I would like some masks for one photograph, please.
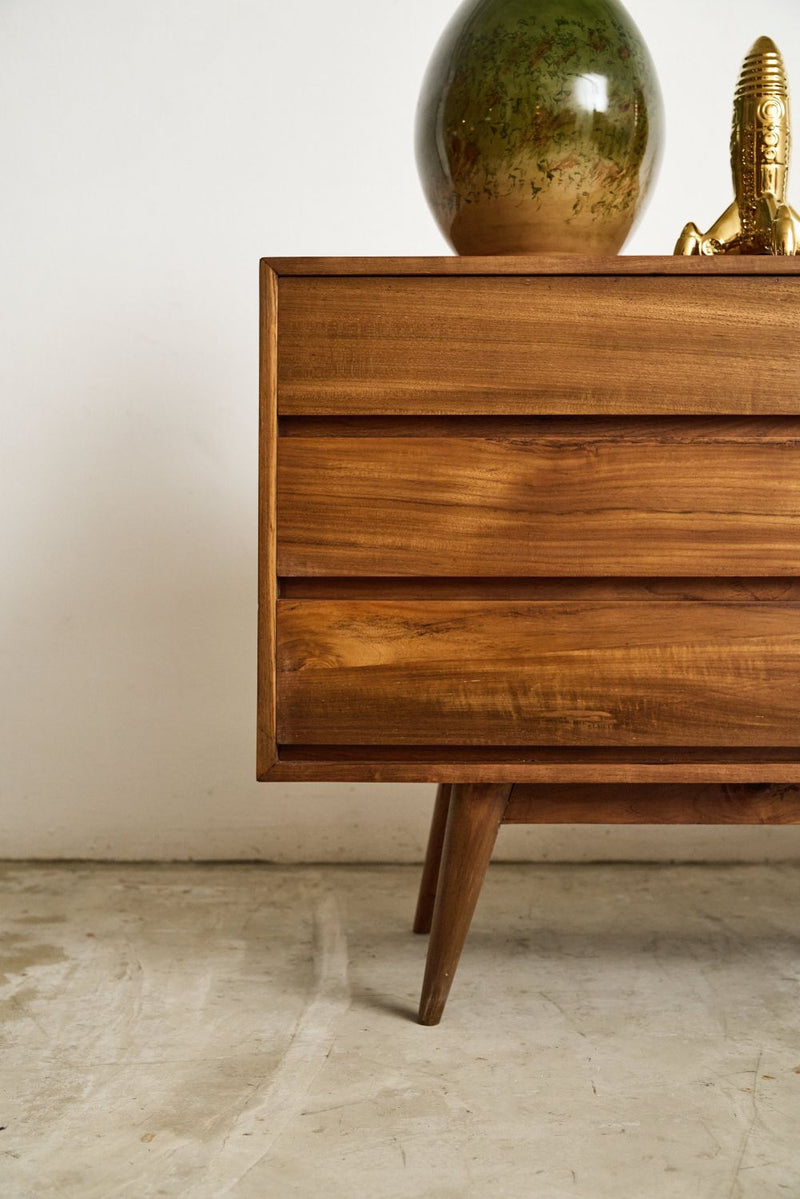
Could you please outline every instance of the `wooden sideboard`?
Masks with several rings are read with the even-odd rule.
[[[800,266],[794,258],[588,258],[287,259],[262,261],[261,350],[258,775],[261,780],[431,781],[439,784],[414,929],[431,934],[419,1019],[433,1025],[441,1016],[500,823],[800,823]]]

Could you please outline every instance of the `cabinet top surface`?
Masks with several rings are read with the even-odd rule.
[[[414,276],[549,275],[572,276],[592,275],[691,276],[769,276],[800,275],[800,257],[739,257],[637,256],[585,257],[566,255],[525,255],[489,257],[450,256],[432,257],[288,257],[262,258],[262,264],[279,276]]]

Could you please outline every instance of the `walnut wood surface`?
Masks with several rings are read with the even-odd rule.
[[[430,932],[437,888],[452,788],[450,784],[442,784],[437,787],[436,796],[418,897],[417,907],[413,924],[413,931],[418,934],[426,934]]]
[[[424,1025],[438,1025],[446,1002],[508,800],[511,787],[488,785],[480,786],[456,785],[450,796],[448,815],[419,1012],[419,1022]]]
[[[258,776],[265,779],[435,781],[440,784],[416,920],[420,932],[433,923],[420,1010],[421,1023],[439,1022],[500,822],[800,823],[800,481],[800,263],[792,258],[535,259],[285,259],[262,263],[259,589]]]
[[[621,273],[610,278],[593,276],[287,277],[280,279],[279,411],[284,415],[563,414],[797,414],[800,410],[800,279],[793,273],[763,279],[755,275],[641,276]]]
[[[514,787],[504,817],[504,823],[574,824],[587,823],[614,824],[800,824],[800,787],[774,784],[755,784],[747,786],[705,785],[669,785],[649,783],[637,786],[604,784],[572,785],[518,785]]]
[[[407,746],[325,746],[298,745],[280,747],[279,759],[266,778],[355,781],[476,782],[590,783],[637,784],[660,783],[723,784],[750,784],[757,783],[800,784],[800,750],[793,747],[623,747]]]
[[[349,601],[280,600],[278,604],[278,738],[281,743],[517,745],[791,745],[797,741],[796,713],[800,704],[800,606],[792,603],[628,603],[622,616],[615,602],[552,603]]]
[[[780,276],[800,273],[800,265],[795,257],[776,257],[592,256],[554,255],[537,255],[405,257],[276,257],[262,260],[279,276],[319,277],[340,276],[426,276],[477,275],[502,276],[506,275],[539,276],[619,276],[634,275],[657,276]]]
[[[792,750],[793,650],[787,605],[800,599],[794,530],[799,412],[797,262],[791,259],[332,259],[274,260],[262,267],[262,434],[259,661],[259,777],[281,779],[581,782],[800,783],[800,752]],[[404,638],[425,645],[429,635],[411,626],[369,667],[321,659],[283,676],[297,703],[306,688],[312,705],[283,721],[297,741],[275,745],[274,616],[278,590],[288,600],[381,602],[423,604],[439,630],[430,640],[443,648],[442,605],[453,602],[616,606],[621,630],[638,605],[651,605],[650,622],[661,621],[661,600],[676,604],[663,645],[602,646],[591,632],[590,644],[567,651],[573,684],[581,683],[581,660],[608,664],[622,712],[619,747],[562,744],[509,746],[502,730],[515,725],[534,686],[535,656],[524,656],[522,696],[489,694],[497,719],[486,744],[431,743],[397,742],[403,712],[381,688],[430,685],[420,659],[405,666],[395,654]],[[439,537],[426,528],[424,480],[407,502],[413,518],[401,523],[387,501],[397,463],[445,443],[448,456],[472,440],[503,470],[508,461],[545,466],[513,477],[514,503],[502,494],[502,476],[478,470],[478,484],[466,483],[464,521],[439,501],[453,481],[439,471],[430,515]],[[694,703],[703,690],[712,708],[722,692],[718,721],[703,710],[697,723],[705,758],[665,742],[659,758],[643,760],[633,693],[651,669],[664,682],[649,715],[688,679]],[[456,723],[471,724],[472,687],[487,680],[495,647],[518,656],[519,646],[489,644],[480,663],[467,653],[433,658],[443,695],[458,676]],[[693,605],[742,603],[758,624],[754,601],[777,611],[777,624],[703,626],[695,640],[682,639],[680,624]],[[365,745],[356,712],[344,717],[346,739],[330,744],[339,696],[332,675],[348,670],[351,701],[373,704],[374,725],[386,716],[382,740]],[[327,440],[343,450],[339,476],[332,461],[328,504],[290,443]],[[565,529],[540,536],[553,568],[535,558],[521,518],[537,520],[535,493],[559,521],[561,512],[586,550],[580,563]],[[620,512],[632,528],[628,554],[608,504],[587,502],[583,521],[573,492],[602,501],[600,480],[642,500]],[[276,455],[294,492],[283,491],[282,579],[275,578],[272,479]],[[387,475],[374,477],[377,498],[364,482],[376,463],[349,455],[344,440],[377,442]],[[277,371],[308,400],[285,406],[278,439],[274,419]],[[499,547],[480,524],[483,518],[533,562],[528,575]],[[418,537],[431,540],[433,555],[404,577]],[[769,691],[761,744],[743,745],[758,734],[758,690]],[[658,467],[657,494],[637,477],[634,463]],[[558,537],[580,573],[559,578]],[[556,695],[555,655],[543,654],[544,681]],[[628,653],[637,664],[627,697],[620,665]],[[593,553],[618,553],[616,569],[599,572]],[[707,476],[714,501],[694,506]],[[738,752],[732,748],[739,711],[745,711]],[[353,527],[342,529],[348,497],[353,497]],[[372,544],[360,505],[379,526]],[[662,557],[662,575],[635,565]],[[321,727],[308,728],[318,700],[324,717]],[[608,522],[610,542],[587,535]],[[664,519],[652,545],[646,523]],[[396,559],[385,543],[394,520]],[[670,519],[686,531],[686,542],[669,531]],[[291,505],[306,505],[307,529]],[[462,560],[456,575],[447,547]],[[319,628],[323,652],[331,629]],[[550,468],[551,494],[540,483]],[[491,493],[492,504],[471,501]],[[648,618],[634,614],[639,631]]]
[[[276,566],[276,542],[277,362],[278,300],[277,277],[263,260],[260,283],[261,293],[259,440],[259,532],[258,555],[258,673],[257,772],[260,777],[271,768],[277,758],[276,729],[277,714],[275,661],[276,647],[276,609],[277,589]]]
[[[483,436],[345,437],[290,437],[281,440],[278,470],[278,571],[283,575],[579,575],[800,575],[800,426],[797,419],[740,421],[721,438],[712,422],[674,424],[666,421],[595,425],[577,418],[555,433],[533,421],[497,433],[490,419],[483,423]]]
[[[455,783],[460,782],[604,783],[625,784],[656,783],[748,784],[768,780],[780,784],[800,784],[800,759],[782,760],[754,753],[752,758],[732,762],[723,755],[711,756],[705,761],[685,761],[677,754],[662,762],[619,759],[615,761],[569,758],[562,761],[516,758],[508,749],[499,755],[486,748],[483,755],[468,755],[456,748],[445,746],[404,747],[409,751],[403,758],[382,747],[329,747],[315,754],[308,752],[321,747],[298,747],[281,747],[277,761],[258,776],[263,781],[303,781]]]

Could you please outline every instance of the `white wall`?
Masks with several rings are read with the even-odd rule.
[[[0,726],[0,853],[11,856],[268,858],[279,860],[419,858],[433,789],[420,786],[256,785],[254,775],[257,261],[260,255],[441,253],[445,248],[421,198],[412,155],[412,121],[420,74],[456,0],[0,0],[2,394],[2,722]],[[800,90],[800,24],[794,0],[708,2],[632,0],[629,6],[652,48],[665,93],[669,139],[658,192],[628,251],[668,253],[687,218],[709,225],[730,198],[727,148],[732,91],[742,56],[761,32],[775,37]],[[509,857],[783,856],[800,852],[800,832],[790,830],[507,829],[499,850]]]

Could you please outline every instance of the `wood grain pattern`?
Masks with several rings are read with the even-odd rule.
[[[284,299],[298,286],[292,334],[301,377],[306,370],[313,403],[281,418],[280,456],[292,439],[483,439],[486,415],[491,416],[494,439],[512,444],[533,427],[544,451],[567,446],[577,426],[573,411],[599,453],[657,444],[702,452],[712,464],[720,442],[752,445],[761,466],[793,453],[798,423],[784,404],[784,385],[800,396],[793,357],[780,348],[796,329],[796,259],[535,259],[361,259],[273,260],[266,277],[281,276],[262,301],[262,313],[281,298],[281,370],[288,342]],[[294,742],[259,752],[259,777],[277,779],[410,780],[442,782],[632,783],[800,783],[800,757],[789,737],[777,747],[708,745],[702,756],[682,746],[510,745],[501,740],[482,745],[391,743],[399,714],[390,712],[383,742],[364,745],[356,735],[336,744]],[[286,575],[280,589],[289,599],[419,602],[434,613],[450,601],[577,604],[603,602],[616,606],[621,629],[634,605],[656,603],[650,618],[659,620],[660,600],[680,605],[734,603],[784,606],[799,599],[800,573],[770,578],[776,560],[736,574],[707,577],[707,559],[690,546],[698,569],[686,575],[634,575],[628,559],[617,573],[593,574],[590,554],[584,576],[493,574],[481,561],[468,577],[427,565],[420,575]],[[530,389],[550,386],[539,377],[527,336],[532,326],[547,361],[550,350],[534,311],[510,312],[487,308],[481,298],[511,284],[525,303],[534,290],[552,299],[551,284],[574,297],[570,309],[546,317],[566,324],[549,362],[556,371],[559,357],[572,368],[572,333],[585,364],[601,362],[607,349],[603,322],[635,295],[645,302],[630,305],[622,327],[622,377],[625,382],[629,358],[642,350],[648,393],[621,390],[609,349],[610,382],[588,378],[573,407],[558,393],[552,415],[529,419]],[[263,650],[270,633],[260,626],[260,746],[264,745],[275,664]],[[782,550],[777,526],[787,518],[787,505],[770,512],[767,500],[754,519],[778,520],[765,542],[791,566],[794,552],[791,533]],[[494,378],[493,387],[464,389],[456,372],[448,390],[449,355]],[[335,301],[340,284],[366,288],[367,311],[352,303],[347,328]],[[376,368],[375,406],[353,404],[350,383],[364,384],[363,363]],[[667,389],[686,382],[686,403],[671,404],[659,392],[662,371],[648,368],[667,353]],[[775,647],[757,646],[765,672],[783,656],[788,617]],[[710,697],[714,685],[713,656],[722,646],[700,641]],[[449,304],[425,323],[433,283]],[[273,611],[277,583],[261,579],[262,610]],[[262,424],[262,458],[269,464],[275,428]],[[315,386],[332,371],[336,407]],[[385,355],[408,372],[381,379]],[[721,333],[705,367],[697,362],[716,331]],[[695,653],[686,643],[681,651],[662,647],[667,659]],[[777,407],[761,394],[778,379]],[[576,300],[595,294],[586,320]],[[354,667],[357,677],[398,667]],[[325,665],[318,661],[302,683],[310,685]],[[274,324],[265,361],[276,361]],[[681,326],[692,332],[682,349],[675,342]],[[332,514],[320,511],[317,531],[324,529]],[[733,656],[744,648],[730,628]],[[739,548],[734,519],[725,528]],[[634,326],[643,321],[645,336],[637,340]],[[711,504],[705,512],[713,524],[718,510]],[[771,487],[762,471],[754,485]],[[575,507],[561,489],[566,513]],[[401,383],[399,407],[390,393]],[[753,519],[749,508],[741,513],[745,526]],[[775,700],[781,703],[781,666]],[[300,548],[312,537],[300,530]]]
[[[467,934],[511,790],[509,786],[487,785],[478,786],[456,785],[451,792],[442,856],[440,876],[436,896],[419,1012],[419,1022],[424,1025],[435,1025],[440,1021]]]
[[[518,785],[513,788],[503,821],[512,824],[574,824],[589,823],[612,824],[721,824],[782,825],[800,824],[800,787],[771,784],[753,784],[748,786],[704,785],[669,785],[649,783],[645,785]]]
[[[437,781],[440,785],[415,926],[427,929],[437,894],[419,1019],[439,1022],[500,822],[800,823],[800,449],[800,262],[790,258],[536,259],[284,259],[262,264],[259,598],[259,777],[264,779]]]
[[[277,444],[277,357],[278,297],[276,276],[266,263],[262,262],[261,281],[259,447],[258,638],[258,670],[257,773],[260,778],[271,768],[277,757],[276,730],[277,711],[275,670],[277,581],[276,574],[276,466]]]
[[[766,257],[582,256],[537,254],[533,255],[406,257],[279,257],[262,260],[279,276],[299,277],[362,276],[388,277],[395,276],[502,276],[507,275],[536,276],[616,276],[620,275],[669,276],[782,276],[800,274],[800,263],[793,257]]]
[[[756,753],[752,759],[732,761],[722,756],[701,761],[685,761],[677,753],[661,762],[622,758],[608,761],[578,757],[577,748],[564,761],[515,758],[510,749],[498,754],[486,748],[483,755],[469,755],[463,751],[446,746],[408,747],[411,752],[401,758],[385,747],[348,747],[344,754],[341,747],[323,747],[324,752],[315,754],[309,752],[313,747],[300,747],[299,753],[289,746],[281,748],[279,759],[259,777],[264,781],[416,782],[421,783],[491,782],[563,784],[576,783],[650,784],[655,783],[738,784],[762,783],[766,780],[779,784],[800,784],[800,759],[771,759]]]
[[[283,415],[564,414],[797,414],[800,410],[800,282],[795,273],[764,278],[748,275],[571,276],[341,277],[286,277],[280,280],[281,344],[278,374],[279,409]]]
[[[627,604],[623,621],[615,603],[442,602],[286,601],[278,603],[278,738],[281,743],[517,745],[791,745],[797,741],[796,713],[800,704],[800,608],[795,604],[659,603]]]
[[[540,432],[535,421],[498,436],[491,421],[484,422],[483,437],[289,437],[281,440],[278,468],[278,568],[280,575],[390,575],[517,576],[698,575],[800,575],[800,428],[792,417],[782,431],[771,421],[763,437],[758,419],[720,440],[706,422],[693,431],[654,420],[635,429],[587,426],[577,417],[570,428]]]
[[[414,934],[428,934],[431,928],[433,911],[440,872],[441,861],[451,797],[452,788],[449,784],[438,785],[424,863],[413,926]]]

